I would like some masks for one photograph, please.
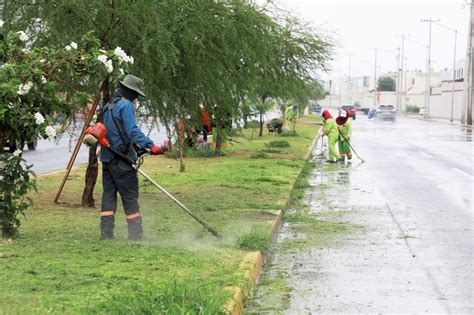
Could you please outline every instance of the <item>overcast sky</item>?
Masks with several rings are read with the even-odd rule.
[[[378,48],[378,63],[381,72],[392,71],[396,70],[396,49],[401,46],[401,34],[409,35],[412,40],[428,45],[429,23],[422,23],[420,19],[425,18],[441,19],[439,23],[458,30],[457,43],[457,60],[465,58],[467,42],[469,15],[469,7],[464,0],[350,0],[277,0],[276,2],[286,7],[317,27],[333,33],[338,42],[332,73],[323,75],[323,79],[328,77],[335,78],[349,74],[349,54],[351,54],[351,76],[371,75],[374,71],[374,48]],[[454,54],[454,32],[445,29],[433,23],[432,28],[432,67],[436,70],[452,67]],[[405,40],[405,47],[408,69],[425,69],[426,57],[426,48],[409,40]]]

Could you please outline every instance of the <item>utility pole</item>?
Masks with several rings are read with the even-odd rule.
[[[406,38],[408,41],[416,44],[425,48],[427,53],[426,56],[426,61],[425,65],[427,68],[428,60],[428,46],[424,44],[410,38]],[[424,101],[424,105],[425,109],[427,108],[428,96],[428,82],[429,81],[425,80],[425,86]],[[426,73],[428,72],[426,68],[425,74]]]
[[[451,109],[450,122],[453,122],[454,100],[455,80],[456,76],[455,77],[456,65],[456,58],[457,38],[457,30],[451,28],[447,26],[440,23],[436,23],[437,25],[442,27],[453,32],[454,32],[454,48],[453,67],[452,86]]]
[[[405,86],[405,91],[403,91],[403,93],[401,88],[403,84],[404,75],[404,69],[406,65],[404,65],[404,47],[405,39],[411,35],[403,34],[398,37],[402,37],[401,55],[399,72],[400,76],[400,103],[398,107],[397,105],[397,113],[401,115],[404,103],[404,99],[403,95],[406,94],[406,83]]]
[[[400,103],[401,96],[400,98],[401,90],[401,78],[400,71],[401,65],[400,67],[401,62],[400,47],[398,47],[397,50],[397,72],[396,91],[396,95],[397,97],[396,102],[396,106],[397,114],[399,111],[401,101]]]
[[[427,107],[425,113],[425,118],[429,118],[430,116],[430,106],[431,86],[431,81],[430,83],[431,77],[431,43],[432,23],[435,22],[439,22],[439,18],[438,20],[434,20],[431,18],[427,19],[423,19],[420,21],[424,22],[428,22],[429,24],[429,36],[428,53],[427,74]]]
[[[405,110],[402,112],[406,112],[406,108],[407,90],[407,57],[405,57],[404,64],[405,65],[404,74],[405,81],[404,82],[404,95],[403,93],[404,102],[403,102],[405,106],[404,107]]]
[[[474,85],[474,75],[473,77],[474,60],[473,56],[474,50],[474,37],[473,39],[474,33],[474,4],[471,0],[470,7],[470,12],[469,35],[469,43],[468,50],[469,69],[468,73],[469,83],[470,84],[468,94],[467,112],[466,119],[466,124],[472,126],[473,103]]]
[[[375,58],[374,75],[374,108],[376,108],[377,104],[377,48],[374,49],[375,53]]]

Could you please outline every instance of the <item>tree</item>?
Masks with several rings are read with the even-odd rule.
[[[6,140],[16,143],[20,149],[24,143],[32,141],[38,137],[53,138],[58,134],[56,128],[50,125],[52,116],[60,114],[67,118],[73,116],[77,108],[85,105],[88,101],[88,96],[77,87],[87,84],[84,77],[91,77],[90,82],[114,79],[120,71],[117,65],[128,63],[122,58],[128,57],[124,52],[99,50],[100,46],[92,33],[86,33],[78,43],[72,42],[64,47],[56,49],[49,47],[29,48],[29,36],[25,31],[7,32],[0,27],[0,99],[0,164],[2,165],[0,173],[1,181],[0,212],[2,237],[15,237],[21,222],[17,216],[25,212],[32,202],[26,195],[30,190],[35,189],[34,174],[22,158],[22,152],[19,148],[12,154],[2,152]]]
[[[382,76],[384,77],[380,77],[377,83],[377,90],[380,91],[395,91],[396,89],[396,85],[395,81],[392,77],[386,76]]]
[[[269,52],[267,58],[257,63],[260,67],[257,78],[256,91],[257,95],[277,99],[284,117],[287,104],[302,103],[304,107],[307,102],[306,98],[313,93],[308,85],[315,81],[316,71],[327,70],[332,50],[331,40],[288,12],[272,6],[265,6],[267,15],[272,16],[275,23],[271,26]]]
[[[16,19],[16,24],[42,29],[41,35],[37,36],[35,42],[54,46],[64,44],[64,38],[76,36],[92,29],[96,31],[102,47],[107,48],[119,46],[134,55],[136,62],[133,66],[133,73],[144,78],[151,111],[166,125],[169,134],[177,119],[185,123],[187,116],[195,117],[198,113],[198,104],[201,100],[215,120],[216,154],[220,156],[223,126],[241,115],[243,103],[249,99],[289,97],[304,86],[304,82],[318,71],[326,69],[332,46],[329,40],[285,12],[277,9],[261,8],[249,1],[241,0],[216,1],[212,0],[194,1],[177,0],[163,1],[136,0],[132,1],[105,1],[101,0],[73,1],[41,0],[31,5],[19,4],[15,1],[6,1],[11,12],[21,9],[20,19]],[[108,97],[104,92],[104,101]],[[181,146],[185,141],[178,141]]]
[[[150,104],[160,104],[157,100],[161,99],[162,91],[159,84],[154,84],[154,76],[163,77],[162,70],[171,64],[167,71],[172,71],[176,50],[172,47],[167,46],[170,42],[167,33],[160,23],[162,17],[159,15],[161,3],[154,1],[139,0],[135,1],[103,1],[99,0],[83,1],[64,1],[45,0],[32,2],[5,1],[4,16],[8,18],[6,26],[28,29],[32,36],[31,41],[33,46],[43,46],[58,47],[66,45],[68,40],[76,40],[82,34],[94,30],[99,41],[101,50],[119,47],[131,54],[136,62],[133,68],[133,73],[144,78],[147,86],[147,94],[151,100]],[[83,206],[94,207],[95,203],[93,196],[94,188],[98,174],[97,147],[91,146],[89,150],[89,163],[86,173],[85,185],[82,201]],[[102,86],[102,104],[108,102],[115,85],[106,80]],[[90,86],[86,91],[90,94],[95,94],[98,84]],[[150,106],[150,110],[153,116],[157,116],[156,106]],[[98,112],[103,112],[100,105]]]

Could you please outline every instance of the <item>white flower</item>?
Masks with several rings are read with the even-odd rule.
[[[119,71],[121,75],[124,75],[124,71],[121,67],[119,70]]]
[[[11,102],[9,102],[8,107],[10,109],[14,108],[14,104]]]
[[[13,154],[13,155],[17,157],[20,156],[21,152],[22,154],[22,150],[18,149],[14,151]]]
[[[107,56],[105,55],[99,55],[97,58],[97,60],[105,64],[107,61]]]
[[[20,85],[17,92],[18,95],[24,95],[28,93],[33,86],[33,83],[30,81],[29,81],[25,84],[20,84]]]
[[[45,132],[47,136],[50,140],[54,138],[56,135],[56,130],[55,128],[51,126],[47,126],[45,129]]]
[[[64,48],[68,51],[69,51],[73,48],[69,45],[68,45]]]
[[[47,60],[44,59],[40,59],[39,62],[43,63]]]
[[[112,60],[107,60],[104,64],[106,68],[108,73],[111,73],[113,70]]]
[[[41,82],[42,84],[46,84],[47,83],[47,79],[43,76],[41,78]]]
[[[77,43],[73,42],[71,42],[70,45],[73,49],[77,49],[78,47]]]
[[[0,27],[2,27],[4,23],[4,21],[0,19]]]
[[[23,48],[21,51],[24,53],[28,53],[30,50],[27,48]]]
[[[19,39],[22,41],[27,41],[29,40],[29,36],[23,31],[19,31],[18,34],[20,34]]]
[[[131,64],[135,63],[134,62],[134,58],[131,56],[130,55],[128,62]]]
[[[36,120],[36,124],[39,125],[43,124],[45,120],[42,114],[38,112],[34,114],[34,116]]]
[[[125,52],[121,47],[116,47],[114,51],[114,53],[117,57],[120,63],[124,61],[128,60],[128,56]]]

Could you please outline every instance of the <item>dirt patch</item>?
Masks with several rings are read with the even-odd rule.
[[[229,152],[228,156],[235,157],[250,157],[250,156],[255,153],[251,151],[233,151]]]

